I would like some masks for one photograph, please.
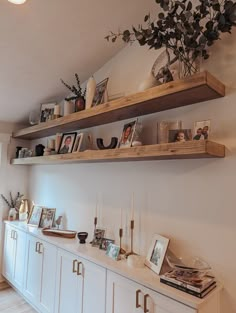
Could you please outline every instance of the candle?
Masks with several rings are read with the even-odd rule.
[[[131,220],[134,220],[134,193],[132,193],[131,207]]]
[[[123,214],[122,209],[121,207],[120,211],[120,215],[121,219],[120,228],[122,228],[123,221],[122,220],[122,212]]]
[[[97,195],[96,197],[96,204],[95,213],[95,217],[99,216],[98,215],[98,204]]]
[[[59,104],[55,104],[54,109],[54,115],[60,115],[60,105]]]

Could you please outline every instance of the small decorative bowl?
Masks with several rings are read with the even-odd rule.
[[[86,232],[78,232],[77,236],[78,236],[80,243],[81,244],[85,244],[86,242],[87,236],[88,238],[88,233]]]

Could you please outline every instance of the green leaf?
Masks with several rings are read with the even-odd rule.
[[[117,37],[116,36],[112,38],[112,42],[114,43],[116,41]]]
[[[160,18],[158,19],[164,19],[165,16],[164,13],[160,12],[162,13],[159,13],[158,17]]]
[[[190,0],[187,5],[187,6],[186,10],[189,11],[192,9],[192,4]]]
[[[144,22],[147,22],[150,18],[150,13],[146,15],[144,19]]]

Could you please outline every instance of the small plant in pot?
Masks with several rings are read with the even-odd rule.
[[[70,101],[75,100],[75,111],[77,112],[85,109],[85,98],[86,90],[85,88],[83,92],[80,83],[79,77],[77,73],[75,73],[76,83],[77,83],[77,87],[74,85],[71,86],[61,79],[61,82],[75,95],[65,98],[66,101]]]

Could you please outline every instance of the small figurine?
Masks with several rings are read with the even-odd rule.
[[[62,222],[62,216],[59,216],[56,220],[55,222],[57,226],[57,229],[59,229]]]

